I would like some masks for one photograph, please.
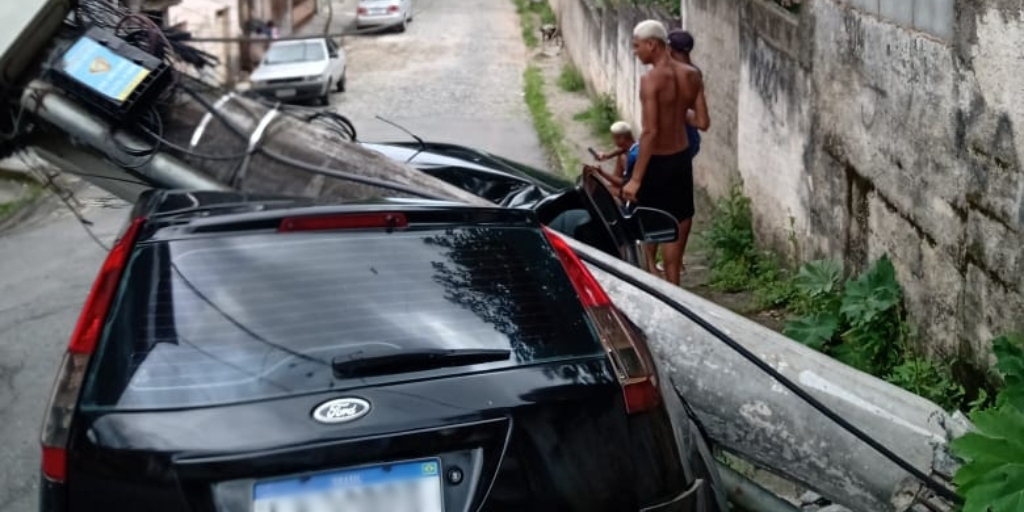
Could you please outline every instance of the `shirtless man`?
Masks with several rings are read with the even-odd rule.
[[[703,82],[699,71],[695,68],[672,59],[668,46],[668,33],[661,21],[647,20],[635,26],[633,44],[635,53],[641,62],[652,67],[641,77],[640,94],[642,113],[642,130],[639,153],[630,181],[622,189],[624,199],[644,206],[663,210],[673,215],[680,223],[680,236],[678,240],[661,246],[666,279],[673,284],[679,284],[683,255],[694,210],[692,161],[686,129],[689,111],[694,111],[690,118],[694,127],[706,129],[710,122],[706,105],[703,99]]]

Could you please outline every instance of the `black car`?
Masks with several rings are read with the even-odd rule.
[[[543,227],[531,210],[392,201],[343,205],[230,193],[160,191],[145,194],[100,271],[61,365],[43,428],[41,511],[240,512],[403,511],[722,511],[713,462],[694,425],[673,412],[682,407],[670,385],[660,380],[642,334],[615,306],[560,236]]]
[[[583,176],[575,183],[542,170],[476,149],[452,144],[430,142],[416,143],[391,142],[387,143],[361,143],[364,147],[378,152],[393,160],[405,163],[425,173],[501,206],[534,210],[542,223],[611,255],[642,268],[647,263],[642,253],[638,223],[646,220],[649,228],[656,224],[663,229],[646,229],[649,238],[656,230],[667,236],[660,236],[656,241],[662,242],[675,240],[678,222],[667,213],[641,208],[636,218],[628,217],[603,182],[590,175]]]

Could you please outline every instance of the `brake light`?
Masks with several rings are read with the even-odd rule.
[[[593,276],[563,239],[545,226],[544,231],[547,238],[554,249],[569,277],[585,308],[608,306],[612,305],[611,301],[607,295]]]
[[[390,5],[388,8],[388,12],[391,13],[395,13],[399,11],[399,6],[397,5]]]
[[[43,425],[41,438],[42,452],[42,472],[47,479],[60,483],[66,481],[66,451],[72,421],[90,358],[95,349],[132,249],[145,219],[135,219],[108,254],[86,300],[56,378]]]
[[[640,332],[630,323],[614,305],[598,282],[563,238],[545,226],[544,232],[566,271],[611,361],[621,385],[627,414],[635,414],[653,410],[661,405],[661,395],[654,363]]]
[[[348,213],[346,214],[338,214],[314,216],[289,217],[282,220],[278,228],[278,232],[290,232],[328,230],[380,228],[393,229],[408,227],[408,220],[404,214],[398,213]]]
[[[357,14],[364,15],[368,14],[368,9],[365,7],[358,7],[357,10]]]

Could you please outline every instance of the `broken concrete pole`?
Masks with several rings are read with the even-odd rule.
[[[910,475],[829,420],[703,329],[656,299],[620,279],[590,267],[619,308],[645,331],[664,378],[670,378],[694,409],[713,440],[723,448],[761,466],[788,477],[857,512],[905,511],[912,505],[917,494],[929,495]],[[569,240],[571,246],[653,287],[695,311],[821,401],[925,473],[949,472],[948,442],[970,428],[962,416],[951,416],[933,403],[845,365],[732,312],[585,245]]]

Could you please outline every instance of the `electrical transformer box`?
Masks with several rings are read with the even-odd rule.
[[[151,108],[171,83],[171,68],[166,62],[122,40],[109,31],[94,27],[76,40],[64,51],[50,72],[49,78],[56,85],[92,109],[116,121],[126,121]]]

